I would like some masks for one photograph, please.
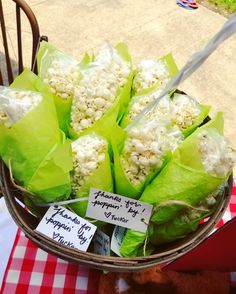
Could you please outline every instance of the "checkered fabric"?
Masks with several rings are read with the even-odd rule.
[[[3,281],[1,294],[26,294],[24,293],[35,294],[41,293],[46,294],[62,294],[60,293],[67,294],[73,293],[82,294],[94,294],[98,293],[98,285],[100,272],[86,267],[69,263],[49,254],[38,248],[29,240],[28,240],[19,229],[17,235],[11,254]],[[230,203],[224,215],[217,226],[218,228],[228,221],[233,217],[236,217],[236,186],[234,184]],[[231,277],[232,285],[236,286],[236,273],[231,273]]]
[[[47,294],[75,294],[96,294],[98,290],[99,277],[100,272],[84,266],[80,266],[72,263],[69,263],[63,260],[45,252],[37,247],[28,239],[24,235],[19,229],[18,231],[15,242],[8,264],[2,286],[1,294],[36,294],[40,293]]]

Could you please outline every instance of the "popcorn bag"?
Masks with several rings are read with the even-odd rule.
[[[0,167],[1,188],[12,217],[29,238],[44,250],[66,260],[105,270],[116,271],[135,271],[158,265],[162,266],[190,251],[206,239],[222,216],[230,200],[232,185],[232,172],[236,157],[236,152],[228,143],[223,133],[224,125],[223,113],[219,112],[216,116],[210,119],[210,106],[201,104],[191,96],[178,90],[179,84],[191,75],[221,43],[236,31],[236,17],[232,16],[203,50],[193,55],[185,66],[179,72],[171,53],[155,60],[145,59],[135,68],[127,47],[123,42],[113,47],[107,43],[96,52],[86,53],[80,62],[47,43],[42,41],[37,56],[39,77],[26,69],[9,87],[0,87],[0,154],[2,161]]]
[[[164,89],[167,84],[170,80],[178,71],[178,69],[176,64],[171,53],[169,53],[156,61],[150,60],[142,60],[138,66],[136,70],[132,88],[134,95],[145,90],[158,86],[158,88]]]
[[[128,231],[122,243],[121,250],[122,255],[135,255],[139,247],[144,245],[144,240],[149,239],[154,240],[154,245],[167,242],[175,236],[177,239],[192,231],[191,225],[196,229],[197,222],[201,216],[206,217],[212,210],[215,204],[219,201],[219,197],[215,199],[212,194],[219,196],[217,192],[220,186],[226,182],[233,167],[233,163],[235,160],[235,154],[226,143],[222,135],[223,125],[223,118],[222,113],[218,113],[216,117],[198,129],[190,136],[183,141],[175,151],[171,159],[161,171],[157,177],[146,187],[139,200],[154,205],[149,231],[142,235],[140,232]],[[162,239],[158,236],[159,229],[162,233]],[[182,234],[177,234],[179,230]],[[223,153],[219,156],[217,153]],[[213,161],[210,157],[214,157]],[[191,155],[194,154],[194,159]]]
[[[72,197],[74,198],[89,197],[90,188],[95,187],[104,191],[113,192],[113,183],[111,171],[111,165],[109,153],[108,148],[108,142],[104,139],[92,132],[91,134],[80,137],[72,143],[72,147],[73,161],[74,171],[72,177]],[[85,217],[86,213],[87,205],[87,199],[70,205],[73,211],[79,214],[80,216]]]
[[[132,97],[126,110],[121,122],[121,126],[125,127],[130,124],[134,117],[138,114],[151,102],[157,97],[166,86],[170,79],[179,71],[176,65],[172,55],[169,54],[156,61],[150,60],[142,60],[138,66],[133,80],[132,89]]]
[[[64,135],[59,128],[54,104],[51,95],[40,81],[38,77],[28,70],[25,70],[13,83],[10,88],[1,87],[0,92],[0,108],[5,115],[4,120],[1,120],[0,129],[0,153],[2,158],[9,168],[17,181],[20,185],[33,194],[31,196],[34,201],[43,201],[48,202],[60,200],[68,198],[71,190],[70,178],[69,173],[72,168],[71,153],[70,147]]]
[[[81,77],[79,70],[79,63],[73,58],[67,55],[53,46],[53,45],[47,42],[42,41],[40,45],[39,50],[37,54],[37,63],[39,75],[43,82],[47,84],[53,96],[58,117],[59,124],[61,129],[67,134],[68,132],[68,126],[70,119],[70,113],[71,109],[73,92],[73,88],[78,84]],[[83,61],[86,62],[86,55]]]
[[[133,76],[133,72],[131,62],[131,58],[128,52],[127,46],[120,42],[116,47],[112,47],[108,44],[101,48],[97,55],[93,55],[88,63],[83,63],[83,66],[81,66],[80,71],[82,77],[78,87],[75,87],[74,92],[74,96],[71,109],[70,136],[74,139],[93,130],[97,133],[109,140],[112,129],[116,122],[120,120],[123,115],[129,100]]]

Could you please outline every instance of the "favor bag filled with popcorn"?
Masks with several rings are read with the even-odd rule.
[[[154,253],[156,246],[172,242],[176,240],[181,239],[188,235],[190,233],[196,231],[200,224],[200,221],[213,213],[217,203],[220,201],[223,191],[224,185],[222,185],[214,192],[209,195],[195,207],[187,207],[179,214],[168,222],[161,224],[157,224],[150,222],[147,232],[145,233],[140,232],[132,230],[128,230],[122,244],[121,251],[124,256],[147,256]]]
[[[144,189],[171,157],[171,154],[183,140],[183,134],[176,128],[171,126],[169,118],[159,119],[154,116],[140,121],[128,130],[124,130],[118,127],[114,132],[115,134],[112,138],[112,144],[114,156],[114,167],[115,189],[118,194],[138,199]],[[166,100],[165,96],[162,100]]]
[[[154,207],[152,216],[150,222],[159,226],[162,225],[165,227],[155,227],[155,232],[163,228],[168,229],[164,226],[169,226],[169,231],[172,227],[174,231],[176,227],[176,219],[181,217],[188,211],[209,212],[209,208],[206,200],[208,196],[219,188],[222,184],[226,182],[233,168],[236,158],[235,151],[227,143],[223,135],[223,113],[218,113],[216,117],[198,129],[191,135],[185,139],[183,143],[176,149],[171,159],[158,175],[145,189],[139,200],[153,205]],[[121,247],[121,251],[123,256],[136,254],[139,247],[143,245],[149,233],[145,234],[131,230],[128,230]],[[156,234],[154,241],[159,239]]]
[[[204,120],[207,116],[210,110],[211,106],[198,103],[195,99],[183,93],[175,92],[171,98],[171,105],[170,109],[171,113],[171,124],[179,129],[183,134],[186,137],[192,133],[199,125],[203,123]]]
[[[82,136],[72,142],[73,170],[71,175],[72,187],[72,193],[71,198],[85,198],[89,197],[90,188],[100,189],[104,191],[113,192],[113,181],[111,171],[111,163],[109,154],[108,149],[108,143],[105,139],[93,132],[92,133]],[[71,204],[71,208],[80,216],[84,217],[86,212],[87,206],[87,199],[83,200],[76,203]]]
[[[135,71],[135,75],[133,80],[132,89],[132,97],[128,106],[126,110],[123,118],[120,125],[124,127],[131,123],[134,118],[151,102],[159,96],[159,95],[173,76],[178,72],[178,70],[172,55],[168,54],[156,61],[152,60],[143,60],[140,64]]]
[[[112,128],[115,124],[122,116],[130,100],[130,93],[133,76],[133,71],[131,65],[131,59],[126,45],[122,43],[113,48],[109,45],[107,45],[100,50],[97,55],[93,56],[92,61],[80,67],[80,72],[82,77],[79,84],[75,89],[71,112],[70,133],[71,137],[74,139],[81,135],[91,132],[91,128],[99,134],[107,138],[109,138]]]
[[[193,98],[183,93],[176,91],[170,96],[166,95],[160,101],[157,106],[150,111],[151,116],[156,115],[157,118],[166,118],[171,120],[171,125],[176,127],[186,136],[193,132],[196,127],[202,123],[208,114],[210,109],[209,105],[204,105],[199,103]],[[133,121],[135,117],[141,113],[147,105],[157,99],[161,92],[163,90],[157,87],[153,89],[144,91],[140,94],[133,96],[130,102],[125,115],[121,122],[121,127],[125,128],[128,125]]]
[[[127,127],[128,125],[132,123],[136,116],[142,112],[147,105],[153,101],[159,96],[162,91],[163,90],[158,87],[160,86],[156,86],[151,89],[148,89],[141,92],[137,94],[132,97],[124,115],[119,125],[123,128]],[[170,116],[171,110],[170,111],[171,103],[170,97],[171,96],[167,95],[160,101],[159,105],[157,113],[156,112],[157,117],[160,116]]]
[[[163,244],[171,242],[183,238],[190,233],[195,231],[199,226],[201,220],[207,217],[213,213],[217,203],[219,202],[222,196],[225,186],[221,185],[216,191],[210,194],[202,201],[196,206],[187,208],[171,220],[165,223],[158,225],[152,223],[149,227],[149,239],[150,243],[154,246]]]
[[[184,206],[192,205],[195,206],[208,195],[213,192],[223,183],[227,180],[233,168],[235,161],[235,151],[227,142],[223,135],[223,126],[224,122],[222,113],[218,113],[216,117],[198,129],[191,135],[185,139],[183,143],[178,147],[173,155],[172,159],[161,172],[145,190],[140,199],[142,201],[155,205],[155,212],[152,217],[152,221],[158,223],[162,223],[172,219]],[[170,202],[174,201],[173,206]],[[171,185],[166,184],[171,182]]]
[[[132,89],[133,94],[135,95],[148,89],[152,89],[153,87],[157,87],[163,90],[166,86],[173,76],[175,76],[178,71],[178,69],[173,57],[170,53],[157,60],[142,60],[135,70],[135,75],[133,80]]]
[[[67,130],[70,119],[70,114],[72,101],[74,93],[74,89],[78,84],[81,77],[79,70],[79,62],[64,53],[56,48],[51,44],[44,41],[40,43],[40,47],[37,56],[38,74],[42,81],[48,85],[50,90],[53,95],[54,100],[58,117],[60,127],[66,134],[68,130]],[[86,54],[83,62],[88,62],[89,58]]]
[[[59,128],[55,107],[52,96],[38,77],[28,70],[25,70],[13,83],[10,87],[0,87],[0,155],[9,168],[17,183],[32,193],[32,200],[38,202],[42,201],[48,202],[65,199],[70,195],[71,188],[70,179],[70,171],[72,168],[71,146],[65,139],[64,135]]]

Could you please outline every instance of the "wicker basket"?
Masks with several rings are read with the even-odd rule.
[[[223,192],[213,215],[194,232],[182,239],[156,249],[156,253],[150,256],[129,258],[107,256],[103,256],[87,252],[83,252],[79,250],[64,246],[57,242],[40,234],[34,230],[39,223],[39,219],[27,210],[26,210],[22,204],[23,195],[21,191],[17,190],[11,181],[8,169],[4,163],[0,160],[0,184],[2,181],[2,190],[9,212],[16,223],[30,240],[31,240],[39,247],[47,252],[57,256],[68,261],[89,266],[94,268],[112,271],[135,271],[140,270],[154,266],[164,264],[177,258],[191,250],[208,237],[208,236],[220,219],[228,205],[230,199],[232,187],[232,175],[228,181],[228,185]]]

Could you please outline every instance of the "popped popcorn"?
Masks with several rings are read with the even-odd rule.
[[[114,48],[112,48],[110,44],[105,44],[99,51],[95,58],[95,63],[99,63],[102,67],[103,65],[108,66],[109,70],[109,72],[112,72],[116,78],[118,83],[119,87],[123,87],[126,84],[127,80],[128,75],[129,77],[131,67],[130,64],[121,57]]]
[[[170,119],[172,125],[178,127],[180,131],[184,131],[190,127],[195,123],[199,116],[201,112],[201,108],[199,103],[195,100],[187,95],[183,94],[175,93],[171,99],[168,95],[163,97],[159,100],[158,104],[149,111],[147,115],[151,117],[155,117]],[[159,88],[147,94],[134,96],[129,104],[127,116],[130,121],[134,121],[133,120],[147,105],[155,100],[160,94],[163,89]]]
[[[74,99],[72,104],[71,119],[71,127],[78,133],[79,133],[92,126],[94,122],[100,119],[103,115],[113,104],[117,96],[116,96],[118,88],[122,88],[127,82],[130,72],[130,64],[122,59],[114,49],[111,49],[113,53],[109,55],[105,47],[105,52],[101,51],[94,62],[93,62],[87,67],[81,70],[82,78],[79,84],[75,89],[74,94]]]
[[[132,184],[137,185],[141,183],[144,183],[147,176],[150,173],[154,170],[161,168],[164,158],[169,150],[173,152],[182,141],[182,135],[180,131],[175,129],[169,129],[163,124],[159,122],[155,119],[152,119],[145,123],[133,127],[128,133],[121,156],[121,162],[123,166],[124,171],[126,175],[129,179]]]
[[[45,83],[49,85],[50,91],[54,94],[65,100],[73,96],[75,86],[79,83],[80,77],[80,75],[77,64],[74,60],[62,58],[63,59],[54,59],[49,66],[44,74],[43,78],[42,78]]]
[[[129,120],[132,121],[147,105],[153,101],[159,96],[161,92],[160,88],[156,89],[158,90],[153,91],[148,94],[139,96],[134,96],[131,101],[129,106],[129,110],[127,115]],[[171,102],[170,97],[167,95],[160,99],[160,100],[158,104],[152,112],[152,115],[156,115],[156,117],[165,116],[170,116],[171,110],[170,112]]]
[[[198,117],[201,111],[201,110],[200,106],[198,102],[192,98],[184,94],[175,93],[172,99],[172,105],[171,109],[172,119],[172,124],[177,126],[181,131],[183,131],[192,126]]]
[[[0,124],[2,124],[8,128],[15,124],[19,120],[24,117],[27,113],[34,109],[40,102],[42,99],[42,95],[36,92],[23,90],[16,90],[1,86],[0,87]]]
[[[221,177],[225,177],[232,170],[234,165],[236,161],[236,151],[228,143],[225,138],[214,131],[209,132],[205,131],[201,131],[198,136],[198,145],[201,156],[203,166],[208,173],[214,176]]]
[[[72,175],[72,194],[75,196],[77,192],[87,181],[91,175],[99,166],[105,159],[105,155],[107,151],[108,147],[107,143],[104,139],[100,137],[95,134],[90,134],[81,137],[76,140],[72,143],[72,147],[73,163],[74,171]]]
[[[133,89],[136,94],[142,90],[143,90],[155,85],[155,84],[160,83],[160,85],[162,89],[166,86],[170,79],[170,77],[166,61],[161,59],[156,61],[152,60],[145,60],[141,61],[141,62],[137,68],[137,72],[134,78],[133,83]]]

